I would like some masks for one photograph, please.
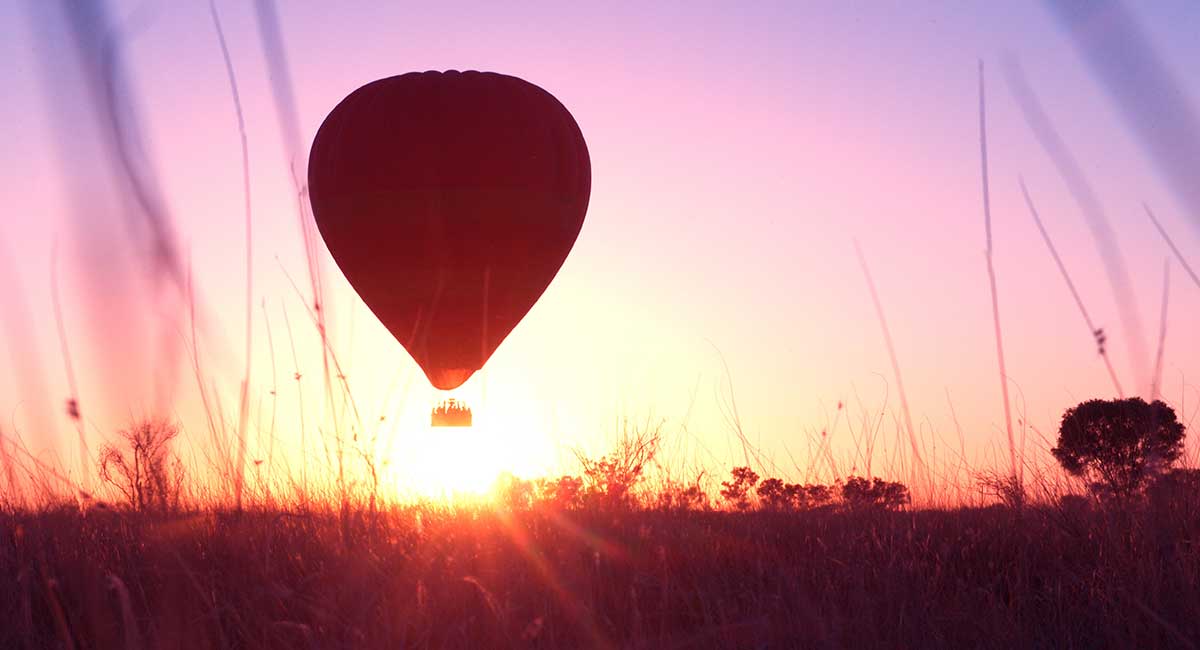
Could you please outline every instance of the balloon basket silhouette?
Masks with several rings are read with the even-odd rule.
[[[471,408],[464,402],[453,397],[439,402],[431,411],[431,427],[471,427],[473,419]]]

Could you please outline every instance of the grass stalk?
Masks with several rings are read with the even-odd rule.
[[[55,318],[57,335],[63,360],[69,394],[67,402],[67,412],[77,431],[80,477],[80,489],[87,494],[91,490],[89,464],[90,455],[83,424],[78,387],[61,307],[58,277],[58,248],[57,241],[52,245],[51,256],[51,299]]]
[[[979,104],[979,124],[983,205],[986,241],[986,249],[985,254],[991,300],[993,322],[1006,431],[1008,440],[1011,472],[1014,480],[1018,480],[1019,469],[1012,423],[1012,418],[1004,351],[996,277],[993,260],[993,243],[991,221],[986,128],[986,109],[984,65],[981,59],[978,63]]]
[[[1166,338],[1170,282],[1170,258],[1165,258],[1163,265],[1163,277],[1160,313],[1160,323],[1151,394],[1151,401],[1157,400],[1161,393],[1162,370]]]
[[[1116,303],[1138,387],[1147,387],[1150,372],[1147,366],[1148,354],[1134,291],[1117,237],[1098,197],[1077,159],[1063,140],[1026,79],[1022,69],[1015,59],[1009,59],[1004,66],[1008,84],[1016,101],[1037,141],[1056,168],[1073,199],[1083,214],[1090,230],[1097,250],[1104,263],[1104,268]]]
[[[917,484],[919,473],[925,468],[919,448],[903,381],[900,367],[884,311],[877,290],[861,247],[858,241],[854,239],[854,246],[859,263],[867,284],[889,356],[899,395],[906,428],[913,458],[913,464],[910,469],[913,485]]]
[[[239,402],[237,466],[234,479],[236,508],[239,512],[242,508],[242,495],[244,484],[247,429],[249,411],[249,391],[251,382],[253,302],[253,267],[252,258],[253,248],[251,194],[248,142],[243,111],[235,72],[214,0],[209,1],[210,14],[216,33],[229,83],[237,120],[241,151],[244,211],[245,249],[245,332],[244,361],[245,367]]]
[[[1079,310],[1084,319],[1090,334],[1096,343],[1098,352],[1104,362],[1109,375],[1119,398],[1124,399],[1124,393],[1117,375],[1106,350],[1106,337],[1103,330],[1095,325],[1076,288],[1033,203],[1023,178],[1019,177],[1018,181],[1026,203],[1031,215],[1041,234],[1042,238],[1066,283]]]
[[[1152,210],[1147,204],[1143,203],[1143,207],[1147,215],[1176,258],[1192,280],[1195,285],[1200,288],[1200,279],[1175,244],[1173,240],[1161,224]]]

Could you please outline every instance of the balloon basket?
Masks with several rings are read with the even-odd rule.
[[[431,412],[431,427],[472,427],[472,412],[470,408],[465,402],[450,397],[436,405]]]

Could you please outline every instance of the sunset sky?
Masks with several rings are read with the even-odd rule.
[[[472,467],[471,479],[443,487],[479,487],[504,469],[529,476],[570,469],[573,448],[604,452],[623,419],[665,422],[669,462],[726,468],[744,458],[732,425],[734,403],[746,437],[798,479],[813,461],[812,446],[846,403],[855,429],[866,411],[887,410],[880,448],[895,448],[899,402],[891,365],[853,244],[862,246],[888,319],[918,435],[942,463],[958,442],[952,404],[973,466],[1008,463],[986,266],[980,169],[977,59],[985,64],[995,266],[1014,410],[1050,437],[1064,409],[1086,398],[1116,396],[1094,343],[1025,206],[1016,179],[1025,181],[1092,317],[1109,335],[1109,351],[1127,393],[1148,395],[1158,333],[1163,260],[1171,254],[1140,208],[1147,201],[1190,262],[1200,264],[1200,214],[1189,217],[1051,11],[1039,3],[845,2],[579,4],[553,2],[408,4],[279,2],[303,154],[324,117],[347,94],[368,81],[415,70],[485,69],[522,77],[550,91],[573,113],[589,146],[593,174],[590,210],[574,249],[547,292],[476,377],[457,393],[476,408],[477,430],[429,431],[428,410],[438,397],[410,357],[365,307],[320,247],[331,336],[373,451],[397,489],[431,489],[452,465]],[[130,195],[117,190],[61,12],[30,0],[0,4],[0,130],[0,189],[8,210],[0,225],[0,339],[0,430],[76,472],[76,434],[62,404],[70,393],[50,293],[55,242],[62,313],[92,451],[131,418],[163,410],[176,414],[193,440],[209,440],[194,368],[187,304],[147,262],[147,250],[126,223]],[[127,76],[121,99],[130,102],[198,301],[200,363],[207,398],[236,426],[239,385],[244,371],[245,251],[240,131],[208,3],[112,2],[109,13]],[[314,456],[337,419],[324,405],[319,339],[306,309],[308,279],[286,149],[252,5],[218,1],[244,114],[252,186],[254,310],[249,454],[262,458],[273,414],[278,448],[296,455],[302,440]],[[1001,71],[1005,56],[1014,57],[1097,194],[1115,231],[1133,287],[1146,357],[1138,363],[1086,219],[1027,124]],[[1172,259],[1163,392],[1188,423],[1200,400],[1199,289]],[[1200,5],[1182,0],[1130,5],[1188,102],[1200,106]],[[832,442],[840,460],[852,444],[843,412]],[[1046,446],[1029,430],[1029,454]],[[873,471],[889,466],[881,451]]]

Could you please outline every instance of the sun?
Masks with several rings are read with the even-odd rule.
[[[506,474],[527,478],[542,476],[554,465],[556,447],[545,429],[527,418],[513,417],[498,409],[485,409],[476,412],[472,426],[458,427],[433,427],[426,421],[423,425],[408,428],[402,441],[390,458],[395,485],[400,493],[424,498],[447,499],[485,496],[491,491],[500,477]]]

